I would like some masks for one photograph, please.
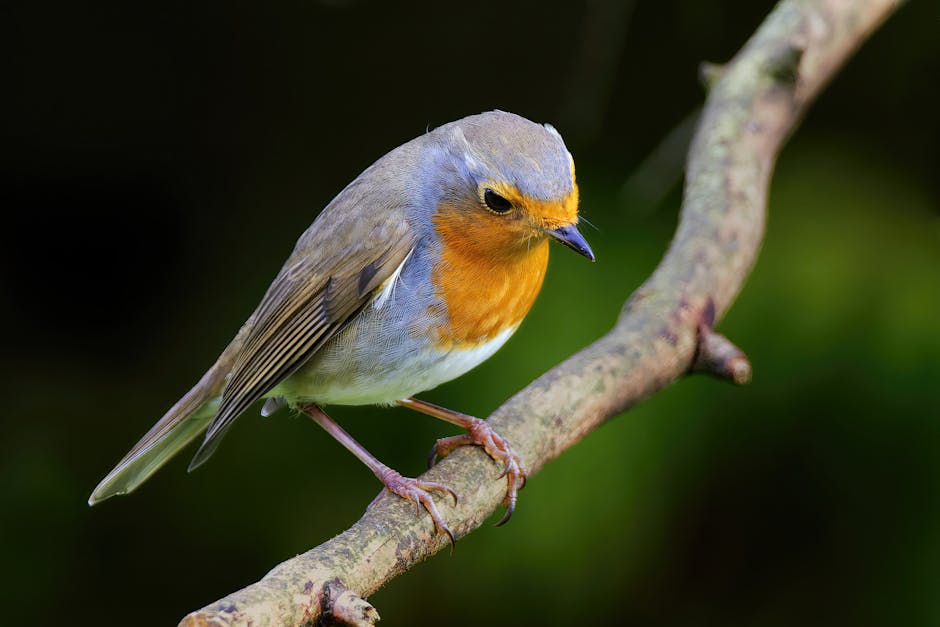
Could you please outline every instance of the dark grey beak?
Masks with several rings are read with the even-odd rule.
[[[545,232],[554,239],[585,257],[591,261],[595,261],[595,257],[589,245],[575,225],[570,225],[551,230]]]

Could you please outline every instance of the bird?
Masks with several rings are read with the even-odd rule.
[[[579,229],[579,193],[573,159],[557,129],[505,111],[488,111],[436,127],[388,152],[347,185],[320,213],[303,234],[251,316],[203,377],[151,428],[91,493],[89,505],[132,491],[203,432],[204,438],[189,467],[191,471],[207,460],[238,417],[263,398],[262,414],[268,416],[286,405],[309,416],[372,470],[386,490],[425,508],[439,533],[455,538],[434,504],[433,493],[458,497],[447,485],[402,476],[375,458],[324,411],[323,407],[353,405],[404,406],[462,427],[467,433],[438,440],[432,449],[429,465],[463,445],[477,445],[502,466],[507,483],[502,524],[511,516],[528,471],[509,443],[483,420],[419,400],[414,396],[460,376],[492,356],[516,331],[542,287],[552,239],[594,262],[594,254]]]

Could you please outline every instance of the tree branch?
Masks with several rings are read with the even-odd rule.
[[[714,78],[690,152],[680,223],[672,244],[655,273],[628,299],[613,330],[537,379],[494,412],[488,421],[509,441],[533,474],[610,417],[621,413],[695,368],[739,380],[748,379],[751,369],[740,351],[710,329],[729,307],[754,263],[763,235],[768,184],[779,149],[813,99],[856,48],[900,3],[896,0],[782,0],[743,49]],[[435,533],[430,517],[396,497],[381,496],[351,528],[327,542],[276,567],[260,581],[187,616],[180,625],[301,625],[328,616],[353,624],[371,625],[379,616],[361,598],[448,545],[447,538]],[[436,504],[458,538],[477,528],[501,503],[506,483],[497,479],[500,470],[479,447],[461,447],[422,477],[450,485],[460,496],[459,506],[443,498]]]

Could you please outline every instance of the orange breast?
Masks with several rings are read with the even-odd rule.
[[[441,260],[432,275],[435,288],[447,307],[449,322],[436,330],[438,346],[442,348],[473,348],[490,340],[506,329],[518,325],[531,308],[542,285],[548,262],[548,242],[543,236],[524,241],[511,230],[502,228],[498,217],[466,215],[462,212],[441,210],[435,220],[435,227],[441,238],[442,246]]]

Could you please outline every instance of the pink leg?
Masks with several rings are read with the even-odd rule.
[[[468,433],[438,440],[429,457],[429,465],[433,465],[437,457],[444,457],[460,446],[471,444],[482,446],[488,455],[494,460],[503,463],[504,467],[501,477],[507,477],[507,491],[503,503],[507,511],[497,525],[501,525],[508,521],[514,511],[517,498],[518,490],[524,487],[527,479],[527,471],[521,459],[512,449],[506,440],[493,430],[486,421],[413,398],[409,398],[398,402],[401,405],[446,421],[466,429]]]
[[[430,493],[434,491],[450,495],[457,504],[457,496],[450,488],[443,484],[435,482],[427,482],[412,478],[404,477],[378,460],[347,433],[316,404],[308,404],[301,409],[368,467],[383,484],[387,490],[407,500],[414,502],[417,508],[419,503],[424,507],[433,520],[436,530],[448,536],[453,547],[456,538],[442,518],[435,505]]]

